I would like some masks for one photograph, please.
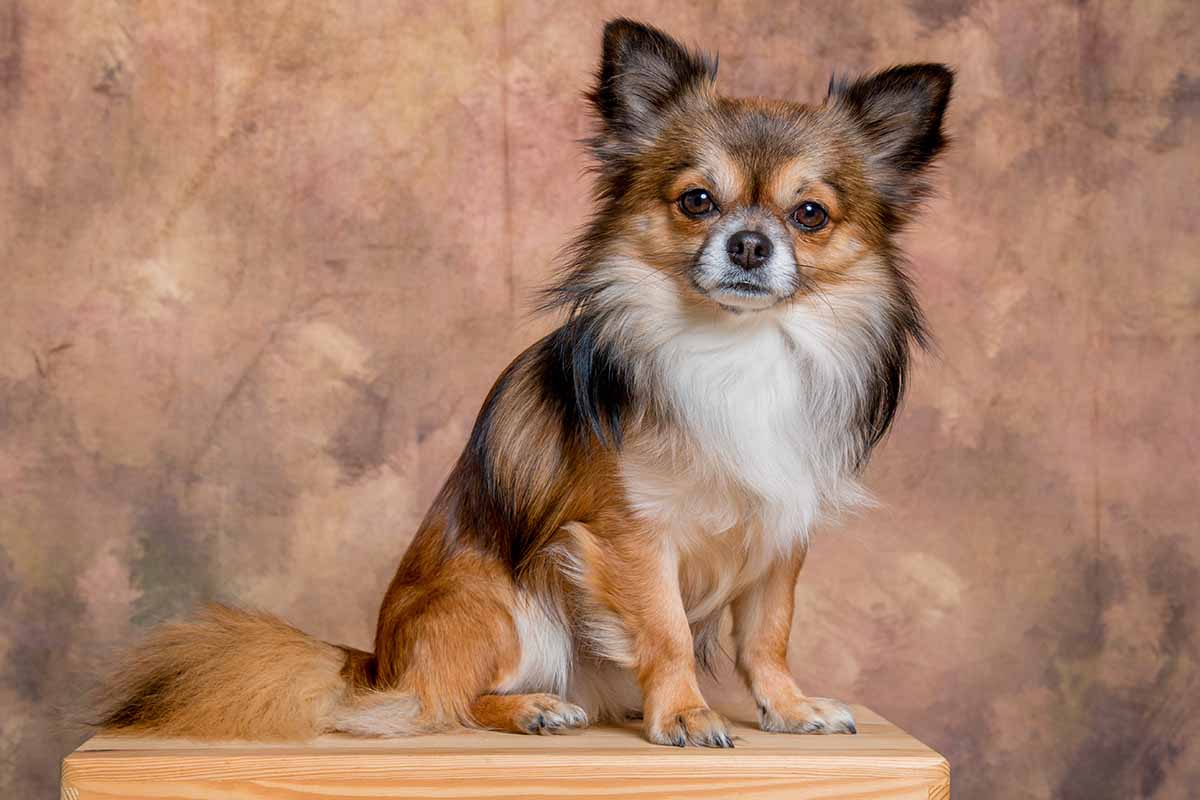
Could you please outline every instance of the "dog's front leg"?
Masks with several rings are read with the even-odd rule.
[[[765,731],[799,733],[857,733],[851,711],[841,701],[806,696],[798,687],[787,668],[787,651],[793,613],[795,584],[804,559],[802,548],[791,557],[777,562],[764,579],[753,584],[732,603],[738,669],[758,704],[760,727]]]
[[[586,635],[603,655],[634,670],[643,695],[643,727],[648,740],[659,744],[681,746],[733,747],[726,720],[708,706],[699,689],[692,637],[680,591],[677,562],[668,548],[656,537],[626,517],[593,532],[583,525],[573,526],[574,554],[578,561],[578,584],[586,596],[580,620]]]

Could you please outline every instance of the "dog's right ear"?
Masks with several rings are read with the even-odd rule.
[[[717,62],[700,53],[690,51],[670,36],[655,28],[620,17],[607,23],[603,35],[603,52],[596,85],[589,96],[601,120],[603,132],[596,143],[601,154],[617,145],[622,149],[652,140],[657,133],[665,111],[688,93],[707,88],[716,77]]]

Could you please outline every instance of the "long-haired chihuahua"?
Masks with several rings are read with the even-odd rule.
[[[903,65],[854,81],[833,80],[822,105],[719,96],[714,87],[716,61],[647,26],[620,18],[605,26],[599,74],[589,97],[599,122],[590,146],[596,161],[596,209],[544,304],[565,311],[564,324],[523,352],[502,372],[482,406],[469,441],[419,528],[382,602],[373,653],[317,641],[271,616],[214,606],[151,633],[105,687],[101,726],[113,729],[207,738],[302,739],[332,730],[376,737],[468,726],[542,734],[585,726],[589,719],[642,717],[647,739],[666,745],[732,746],[727,722],[705,702],[696,673],[711,661],[726,608],[731,612],[737,668],[755,698],[763,730],[798,733],[855,733],[855,722],[844,703],[803,694],[785,663],[795,584],[816,522],[867,500],[857,476],[892,422],[905,386],[910,352],[925,342],[922,320],[895,239],[929,191],[928,169],[945,144],[942,123],[954,78],[947,66]]]

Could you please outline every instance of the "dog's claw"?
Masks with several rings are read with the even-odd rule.
[[[647,737],[654,743],[683,747],[690,745],[723,748],[734,747],[727,729],[727,724],[719,714],[705,707],[699,707],[676,713],[666,717],[669,722],[647,725],[646,730]]]

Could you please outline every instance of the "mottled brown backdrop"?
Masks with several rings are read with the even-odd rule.
[[[210,596],[274,610],[324,638],[367,646],[378,601],[397,559],[461,445],[492,377],[549,323],[529,316],[527,298],[589,206],[580,139],[590,126],[580,90],[589,79],[604,17],[633,14],[719,51],[724,91],[820,100],[829,74],[924,59],[956,64],[960,80],[949,123],[957,142],[941,173],[942,193],[907,240],[940,352],[921,360],[907,407],[868,475],[884,505],[839,530],[820,533],[802,582],[791,662],[806,689],[870,705],[949,755],[958,798],[1185,798],[1200,793],[1200,572],[1198,439],[1200,6],[1195,3],[912,0],[906,3],[658,2],[292,2],[288,0],[0,0],[0,796],[54,797],[58,760],[80,740],[52,717],[76,693],[66,676],[98,652]]]

